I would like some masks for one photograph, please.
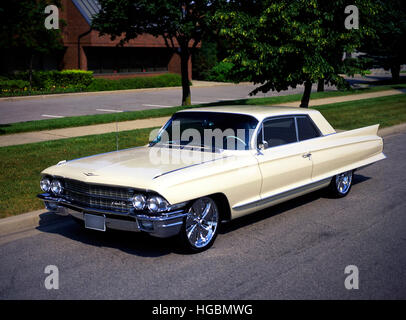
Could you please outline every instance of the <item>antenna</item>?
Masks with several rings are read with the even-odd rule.
[[[115,116],[116,120],[116,151],[120,150],[119,149],[119,142],[118,138],[119,140],[118,133],[118,127],[117,112],[116,114],[116,118]]]

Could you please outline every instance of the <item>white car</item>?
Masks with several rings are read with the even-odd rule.
[[[382,138],[377,135],[378,125],[337,133],[319,112],[311,109],[282,107],[232,106],[221,107],[194,108],[175,113],[148,145],[58,163],[42,171],[41,188],[44,193],[38,195],[45,203],[47,209],[61,215],[70,215],[85,222],[87,228],[104,231],[108,228],[131,231],[142,231],[158,237],[180,236],[191,251],[201,251],[210,247],[218,234],[219,224],[327,186],[338,198],[347,195],[351,188],[354,170],[384,159]],[[197,134],[204,136],[208,132],[221,133],[201,140],[189,138]]]

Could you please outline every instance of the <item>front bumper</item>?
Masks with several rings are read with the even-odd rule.
[[[171,212],[167,212],[160,216],[151,216],[144,213],[138,214],[123,213],[87,207],[84,207],[73,204],[63,198],[59,198],[47,193],[43,193],[36,196],[44,201],[46,209],[56,214],[64,216],[70,215],[80,220],[84,220],[84,214],[86,213],[98,215],[104,215],[106,218],[106,227],[110,229],[138,232],[141,231],[146,232],[155,237],[165,238],[177,235],[180,231],[183,224],[184,218],[187,214],[184,208],[182,209]]]

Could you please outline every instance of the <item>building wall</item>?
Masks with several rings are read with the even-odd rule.
[[[88,24],[71,0],[62,0],[62,4],[63,8],[60,12],[60,18],[65,20],[67,24],[63,31],[63,42],[66,49],[63,58],[62,69],[78,69],[78,39],[79,35],[86,33],[90,28]],[[120,42],[120,37],[114,41],[111,41],[109,36],[99,36],[98,31],[92,30],[91,32],[80,39],[80,69],[87,70],[87,58],[83,47],[114,47]],[[138,47],[161,48],[166,47],[163,38],[157,38],[148,34],[138,36],[140,37],[129,41],[124,47]],[[168,72],[176,73],[180,74],[181,69],[180,64],[180,57],[174,53],[168,65]],[[100,77],[110,77],[117,78],[130,76],[127,74],[117,74],[111,75],[100,75]],[[192,79],[192,65],[190,58],[189,65],[189,78]]]

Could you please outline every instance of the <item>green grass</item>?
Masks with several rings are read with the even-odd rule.
[[[36,198],[36,194],[40,192],[39,186],[40,172],[44,169],[64,159],[69,160],[103,152],[114,151],[116,147],[115,132],[106,134],[66,139],[0,148],[0,219],[5,217],[43,208],[42,202]],[[326,117],[333,127],[340,129],[351,129],[379,123],[384,127],[406,122],[406,95],[398,95],[325,105],[316,107]],[[120,132],[120,149],[147,144],[150,129],[140,129],[131,131]]]
[[[39,187],[40,172],[44,169],[64,159],[69,160],[86,156],[116,150],[116,138],[115,133],[107,133],[109,134],[96,135],[74,138],[6,147],[0,148],[0,218],[43,208],[43,203],[35,197],[41,191]],[[119,147],[121,149],[147,144],[151,129],[141,129],[139,130],[120,132]]]
[[[315,107],[315,109],[319,110],[334,128],[348,130],[371,125],[380,123],[380,128],[394,125],[406,122],[406,94],[400,94],[398,95],[361,100],[338,103]]]
[[[0,124],[0,135],[16,133],[27,132],[65,128],[107,123],[149,118],[169,116],[175,112],[189,107],[179,106],[177,107],[166,108],[109,114],[104,114],[83,116],[79,116],[62,118],[23,122],[8,124]],[[300,101],[302,94],[293,94],[290,95],[262,98],[253,98],[207,104],[208,106],[229,105],[272,105],[297,101]],[[346,91],[329,91],[316,93],[312,93],[311,99],[316,99],[341,96],[366,93],[394,89],[406,89],[406,84],[399,84],[395,85],[388,85],[365,88]],[[197,105],[192,107],[200,107]]]

